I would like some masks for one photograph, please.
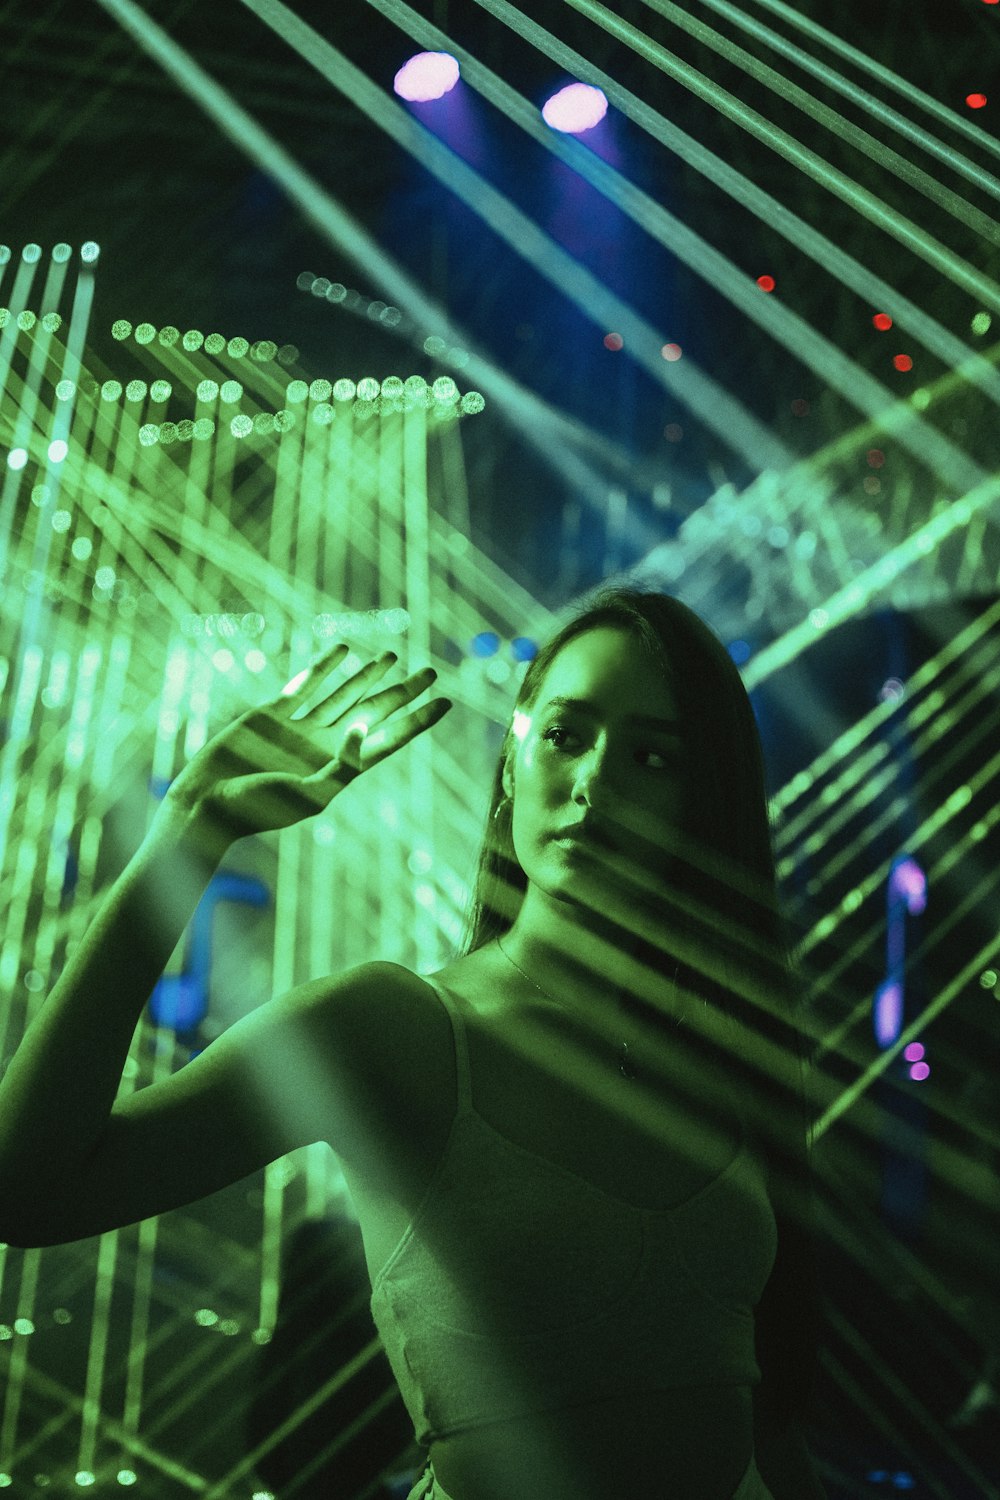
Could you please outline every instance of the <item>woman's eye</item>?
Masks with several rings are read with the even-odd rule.
[[[642,747],[636,751],[636,757],[646,757],[646,768],[655,771],[663,771],[671,769],[669,759],[666,753],[649,747]],[[571,731],[562,726],[552,726],[542,734],[542,739],[553,744],[554,748],[559,750],[564,748],[564,742],[566,738],[576,738]],[[649,764],[650,760],[657,763]]]
[[[558,726],[553,726],[542,735],[543,740],[552,742],[557,749],[562,747],[561,741],[557,743],[555,736],[567,736],[570,732],[565,728]]]

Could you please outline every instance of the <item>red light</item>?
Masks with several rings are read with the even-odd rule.
[[[973,93],[966,96],[965,103],[972,109],[980,109],[985,107],[988,101],[986,94],[977,93]]]
[[[620,351],[623,347],[624,340],[620,334],[615,332],[609,332],[603,339],[604,346],[608,349],[615,352]]]
[[[893,359],[893,363],[897,371],[902,372],[907,372],[913,369],[913,361],[911,357],[904,354],[897,354]]]
[[[774,291],[776,286],[775,280],[772,276],[764,274],[757,278],[757,284],[764,292],[769,293]]]
[[[682,356],[682,347],[675,343],[668,343],[661,347],[661,355],[663,359],[669,362],[677,362]]]
[[[893,319],[887,313],[877,313],[872,320],[876,329],[880,331],[887,331],[893,327]]]
[[[885,462],[885,456],[883,451],[873,448],[866,453],[867,461],[869,466],[874,469],[883,467]]]

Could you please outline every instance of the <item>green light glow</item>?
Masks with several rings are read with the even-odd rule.
[[[108,844],[107,816],[127,785],[169,778],[226,715],[296,674],[331,633],[353,634],[361,654],[390,636],[409,666],[431,659],[440,642],[469,640],[486,620],[505,637],[548,630],[547,613],[454,523],[464,504],[460,427],[435,427],[486,406],[479,389],[461,395],[453,377],[311,378],[291,345],[139,324],[134,339],[169,377],[122,384],[84,356],[85,317],[47,327],[59,406],[47,411],[33,314],[12,294],[0,359],[18,332],[17,359],[0,365],[0,392],[31,419],[7,455],[3,548],[12,590],[29,605],[0,643],[2,686],[13,680],[0,839],[10,898],[0,956],[0,1045],[35,1007],[93,911]],[[1000,482],[925,416],[966,383],[997,404],[1000,382],[994,363],[643,101],[609,80],[613,105],[872,306],[890,302],[898,323],[950,371],[902,401],[779,300],[759,297],[743,272],[584,146],[543,131],[533,106],[475,59],[461,58],[465,80],[840,392],[864,420],[800,464],[776,433],[686,359],[668,369],[657,330],[365,78],[360,106],[597,323],[622,329],[627,353],[761,473],[740,498],[719,493],[681,532],[676,579],[708,573],[780,548],[774,570],[799,601],[793,624],[750,659],[743,680],[755,687],[840,624],[904,594],[906,582],[963,539],[962,564],[942,563],[940,596],[983,582],[986,552],[977,543],[1000,498]],[[932,888],[980,847],[1000,822],[1000,760],[980,711],[990,666],[985,612],[907,682],[903,703],[883,703],[837,738],[774,799],[783,874],[807,859],[815,908],[802,955],[836,948],[822,978],[843,1003],[819,1050],[832,1061],[815,1140],[852,1109],[863,1133],[873,1128],[873,1086],[916,1033],[914,1025],[874,1065],[859,1064],[852,1033],[870,1016],[870,996],[850,992],[852,962],[870,954],[879,934],[887,869],[869,850],[905,821],[885,725],[895,715],[916,757],[953,735],[928,788],[934,803],[909,843],[925,859]],[[296,830],[249,856],[275,899],[252,955],[265,967],[267,992],[390,950],[414,967],[430,968],[454,947],[491,759],[485,741],[511,710],[513,665],[500,658],[455,675],[467,722],[442,743],[418,747],[393,798],[367,788],[332,821]],[[223,1378],[242,1382],[276,1326],[281,1237],[296,1223],[299,1185],[314,1218],[342,1199],[330,1153],[311,1151],[268,1168],[252,1208],[254,1251],[225,1288],[165,1292],[153,1276],[157,1221],[80,1249],[74,1264],[88,1292],[86,1370],[61,1419],[78,1438],[77,1485],[114,1471],[123,1486],[158,1470],[206,1497],[245,1493],[258,1455],[237,1453],[222,1479],[183,1471],[165,1454],[170,1418],[193,1403],[210,1412]],[[421,328],[441,328],[423,347],[477,382],[586,489],[601,482],[582,428],[541,405],[481,357],[417,285],[136,5],[101,0],[137,41],[335,245]],[[591,0],[571,0],[574,8],[768,146],[870,223],[996,308],[997,284],[790,136]],[[826,486],[836,461],[888,437],[925,463],[939,483],[919,510],[883,490],[877,537],[855,550],[857,509]],[[0,1328],[9,1369],[0,1450],[19,1479],[32,1460],[20,1402],[36,1372],[33,1330],[47,1315],[37,1257],[18,1260],[17,1317]],[[703,5],[990,193],[992,183],[961,156],[725,0]],[[693,16],[664,0],[651,7],[809,116],[815,125],[871,156],[870,137]],[[353,85],[356,70],[281,4],[246,1],[340,89]],[[986,218],[946,185],[888,152],[882,165],[968,227],[985,233]],[[170,1076],[186,1058],[144,1021],[133,1050],[129,1088]],[[995,987],[996,935],[935,994],[919,1035],[970,986]],[[561,68],[574,61],[563,44],[513,5],[483,4]],[[216,1361],[158,1359],[182,1328],[200,1327]],[[206,1211],[181,1223],[224,1264],[226,1236]],[[413,35],[452,41],[402,4],[373,2]],[[301,1421],[361,1365],[334,1372],[294,1416]],[[810,37],[830,36],[771,0],[755,2]],[[26,495],[29,453],[60,467]],[[220,357],[243,360],[240,381],[205,378]],[[32,605],[32,578],[58,589],[58,609]],[[131,1293],[130,1326],[113,1324],[118,1288]],[[370,610],[371,599],[398,605],[398,630]],[[71,910],[62,896],[70,847],[77,866]],[[329,922],[329,890],[343,890],[344,921]],[[969,882],[969,905],[993,891],[986,874]],[[242,409],[194,420],[197,401]],[[990,332],[991,313],[978,312],[969,326],[977,339]],[[149,408],[176,396],[176,422]],[[960,913],[934,914],[938,940]],[[109,1390],[120,1377],[126,1400],[112,1406]],[[133,329],[120,319],[111,332],[122,343]],[[977,752],[974,775],[957,757]]]

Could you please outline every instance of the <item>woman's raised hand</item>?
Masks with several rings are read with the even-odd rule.
[[[429,667],[378,691],[374,690],[396,662],[394,652],[378,657],[332,688],[324,686],[349,653],[343,642],[298,675],[274,699],[246,711],[206,743],[170,785],[164,803],[192,818],[223,845],[242,837],[284,828],[320,812],[353,780],[440,720],[452,705],[446,698],[436,698],[387,723],[391,715],[410,704],[431,686],[437,674]]]

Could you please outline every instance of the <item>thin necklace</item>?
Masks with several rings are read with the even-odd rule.
[[[628,1080],[635,1080],[638,1075],[627,1041],[623,1039],[618,1054],[618,1069],[622,1076]],[[502,954],[515,969],[547,999],[553,1004],[559,1005],[550,994],[518,965],[505,950],[498,935],[496,942]]]

